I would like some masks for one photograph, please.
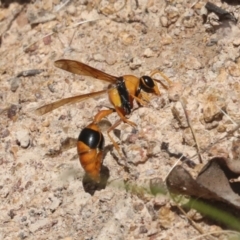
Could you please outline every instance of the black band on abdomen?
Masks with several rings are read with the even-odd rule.
[[[101,132],[99,132],[89,128],[84,128],[79,135],[78,140],[82,142],[88,146],[92,149],[97,149],[95,148],[103,149],[104,145],[104,138]]]

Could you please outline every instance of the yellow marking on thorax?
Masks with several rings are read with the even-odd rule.
[[[118,91],[116,88],[112,88],[114,89],[109,90],[108,94],[109,98],[109,100],[113,106],[117,107],[121,107],[122,104],[121,101]]]
[[[125,85],[130,95],[136,95],[137,90],[139,86],[139,80],[140,82],[139,78],[135,77],[137,76],[130,75],[126,75],[123,77],[125,81]]]
[[[136,95],[137,90],[139,86],[139,82],[140,80],[136,76],[130,75],[124,75],[123,77],[127,91],[128,91],[129,95]],[[109,90],[108,94],[109,96],[109,100],[113,105],[113,106],[121,108],[122,106],[121,98],[120,97],[117,88],[112,88],[114,89]],[[129,96],[129,100],[131,105],[132,105],[133,98],[130,96]]]

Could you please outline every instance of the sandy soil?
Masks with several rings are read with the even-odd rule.
[[[180,99],[186,104],[187,111],[201,151],[235,127],[240,118],[240,67],[239,56],[240,36],[239,23],[220,24],[212,19],[217,17],[210,14],[209,20],[213,25],[203,23],[201,13],[206,1],[194,1],[180,0],[172,1],[142,0],[115,1],[95,0],[70,1],[65,6],[58,0],[39,0],[22,6],[12,2],[8,7],[0,9],[0,31],[2,37],[0,51],[0,81],[1,87],[0,102],[0,196],[1,200],[0,239],[63,239],[67,240],[80,239],[180,239],[192,239],[201,235],[177,209],[168,194],[154,196],[149,193],[149,182],[155,178],[165,179],[177,159],[160,149],[163,142],[168,142],[172,153],[182,153],[190,158],[197,154],[194,140],[186,122]],[[173,81],[175,87],[167,91],[159,85],[161,97],[152,97],[149,105],[134,110],[129,119],[137,124],[136,130],[123,122],[117,129],[121,136],[115,138],[125,155],[125,160],[121,159],[104,132],[107,149],[103,164],[109,172],[108,184],[102,189],[96,190],[92,196],[84,188],[84,172],[79,163],[75,145],[68,144],[68,139],[76,139],[81,129],[91,122],[94,114],[110,105],[106,95],[75,104],[61,107],[43,116],[36,116],[33,110],[42,105],[66,97],[95,91],[106,88],[107,84],[92,78],[75,75],[53,67],[54,60],[65,58],[78,60],[116,76],[131,74],[138,76],[145,75],[156,69],[160,70]],[[202,155],[203,165],[212,156],[219,152],[224,156],[228,154],[229,139],[216,146]],[[210,223],[197,214],[193,218],[204,233],[221,230],[220,226]],[[239,7],[213,0],[215,4],[239,16]],[[108,123],[114,123],[119,118],[115,113],[108,117]],[[215,239],[227,239],[226,234],[215,235]],[[201,168],[200,160],[196,157],[191,159]],[[35,70],[32,75],[27,70]],[[233,138],[238,136],[240,132],[236,132]],[[221,110],[227,111],[227,116]]]

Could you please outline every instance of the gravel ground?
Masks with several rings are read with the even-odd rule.
[[[115,239],[193,239],[201,234],[176,207],[168,194],[154,196],[148,192],[150,180],[157,178],[164,180],[177,160],[161,149],[162,142],[167,142],[171,152],[183,154],[189,158],[197,153],[194,140],[185,118],[181,102],[185,103],[187,112],[201,151],[233,129],[240,118],[240,63],[239,59],[240,39],[239,23],[215,21],[216,15],[210,14],[205,24],[201,15],[206,1],[180,0],[173,1],[139,0],[117,1],[113,0],[71,1],[64,5],[58,0],[36,0],[35,2],[21,5],[14,2],[5,7],[0,8],[0,31],[1,35],[0,58],[0,82],[1,86],[0,99],[0,196],[1,200],[0,239],[62,239],[66,240],[81,239]],[[149,104],[133,111],[129,119],[137,124],[136,130],[123,122],[117,129],[121,136],[114,136],[125,155],[125,160],[120,159],[104,131],[107,149],[103,164],[109,172],[108,184],[102,189],[90,192],[84,183],[84,172],[79,162],[75,145],[68,144],[68,139],[76,139],[82,128],[89,124],[96,112],[111,105],[106,95],[71,105],[66,105],[43,116],[37,116],[33,110],[45,104],[62,98],[104,89],[108,84],[92,78],[74,75],[53,67],[54,61],[61,58],[75,59],[113,75],[120,76],[127,74],[139,76],[150,74],[154,69],[159,69],[173,81],[173,87],[167,90],[160,86],[161,97],[152,97]],[[235,132],[231,139],[226,139],[202,155],[203,164],[196,157],[192,159],[200,169],[212,156],[229,156],[228,148],[231,140],[239,136],[239,132]],[[192,210],[189,213],[203,232],[220,231],[221,227],[207,220]],[[240,11],[239,5],[231,5],[215,0],[211,1],[231,13],[238,19]],[[107,124],[116,122],[119,118],[115,113],[108,117]],[[227,235],[217,234],[213,239],[227,239]]]

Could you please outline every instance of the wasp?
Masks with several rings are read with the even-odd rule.
[[[89,177],[96,182],[100,182],[100,174],[102,166],[103,155],[104,145],[104,137],[98,125],[101,120],[108,115],[115,111],[114,109],[109,109],[107,110],[102,110],[95,115],[93,122],[84,128],[82,130],[79,135],[77,145],[77,149],[81,165]]]
[[[55,61],[54,65],[59,68],[75,74],[81,75],[88,76],[110,83],[108,89],[75,96],[62,99],[37,108],[35,111],[37,114],[42,115],[62,106],[66,104],[79,102],[85,100],[89,98],[96,97],[102,94],[107,93],[110,102],[119,116],[121,121],[119,121],[108,129],[107,133],[114,146],[117,150],[120,156],[122,156],[118,146],[109,133],[121,123],[122,121],[134,127],[136,127],[135,123],[128,120],[125,116],[130,114],[132,110],[133,106],[133,101],[136,100],[138,104],[143,105],[150,100],[145,93],[151,93],[159,96],[160,92],[155,82],[156,81],[162,84],[166,89],[166,86],[160,81],[152,78],[153,74],[160,73],[164,79],[168,81],[169,85],[172,82],[164,75],[160,71],[156,70],[149,76],[145,75],[139,78],[135,76],[131,75],[125,75],[118,77],[109,74],[99,70],[81,62],[80,62],[74,60],[62,59]]]

